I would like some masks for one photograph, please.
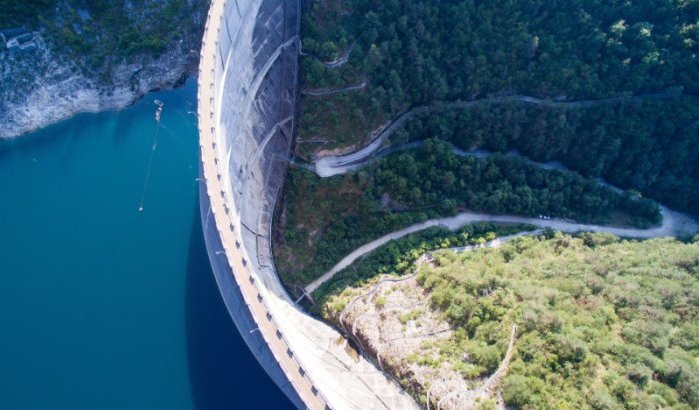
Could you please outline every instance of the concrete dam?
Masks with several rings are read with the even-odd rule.
[[[397,384],[363,356],[357,355],[338,332],[300,310],[289,297],[278,278],[273,261],[270,242],[273,213],[289,161],[295,121],[300,20],[300,0],[212,0],[202,45],[198,92],[198,110],[200,141],[200,192],[201,214],[209,256],[221,295],[238,329],[260,364],[296,407],[314,409],[417,409],[417,405]]]

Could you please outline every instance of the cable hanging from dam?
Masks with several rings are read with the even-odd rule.
[[[156,125],[153,137],[153,143],[151,152],[147,168],[147,170],[143,188],[139,206],[139,212],[142,212],[144,209],[144,204],[149,184],[155,153],[157,149],[158,141],[158,136],[160,128],[160,121],[162,112],[164,105],[162,101],[155,99],[154,103],[157,107],[155,113],[155,117]]]

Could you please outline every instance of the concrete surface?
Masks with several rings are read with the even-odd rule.
[[[290,159],[290,145],[294,127],[299,27],[299,3],[295,0],[213,0],[209,13],[201,56],[198,102],[202,173],[201,202],[207,246],[219,288],[231,315],[247,343],[267,372],[298,408],[318,409],[416,409],[417,405],[400,387],[366,359],[353,353],[346,340],[335,330],[297,309],[281,285],[272,260],[270,238],[273,210]]]

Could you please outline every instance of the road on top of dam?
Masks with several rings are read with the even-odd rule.
[[[229,213],[235,213],[236,209],[227,205],[224,201],[224,189],[216,151],[214,101],[213,95],[215,66],[218,58],[210,58],[206,52],[208,43],[213,44],[223,16],[225,1],[213,1],[210,8],[203,41],[199,78],[199,119],[201,158],[203,173],[211,204],[211,210],[229,263],[244,299],[258,325],[258,329],[289,380],[306,405],[312,409],[326,409],[328,405],[304,370],[295,360],[291,349],[286,343],[282,334],[274,322],[255,283],[242,253],[237,251],[241,245],[232,229],[233,225]]]

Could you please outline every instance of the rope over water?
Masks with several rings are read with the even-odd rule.
[[[139,206],[139,212],[142,212],[144,209],[144,205],[145,199],[149,185],[152,167],[155,153],[157,149],[158,141],[158,135],[160,128],[160,122],[162,111],[165,104],[161,101],[157,99],[153,101],[157,107],[155,113],[155,117],[156,125],[153,138],[153,143],[148,165],[143,189]]]

